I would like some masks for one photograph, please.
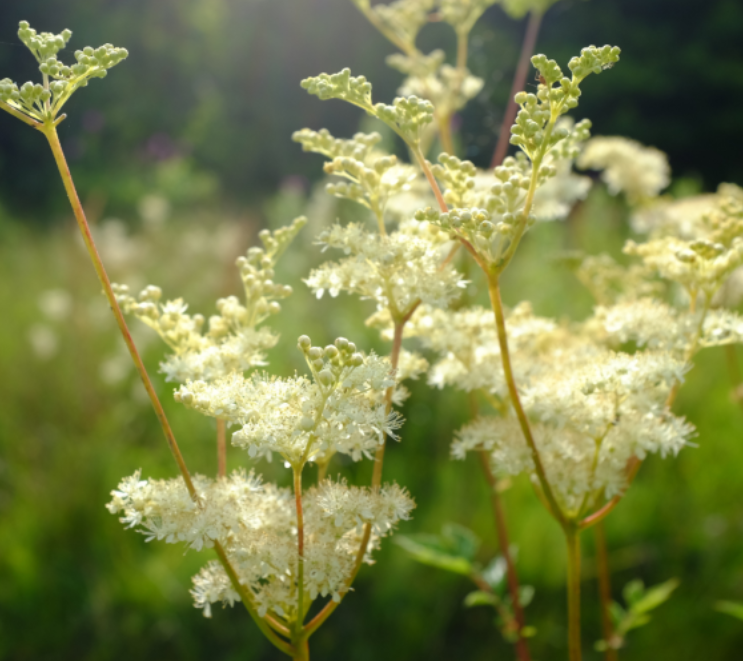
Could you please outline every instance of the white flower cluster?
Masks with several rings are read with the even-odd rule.
[[[296,620],[298,565],[295,499],[290,490],[262,484],[251,475],[239,473],[214,481],[196,476],[195,483],[201,500],[198,505],[191,500],[182,480],[141,480],[139,472],[121,482],[107,508],[113,513],[123,513],[122,522],[141,531],[149,539],[162,539],[169,543],[183,543],[194,549],[209,548],[217,541],[223,545],[242,585],[248,590],[261,616],[271,611],[290,622]],[[399,521],[408,519],[414,504],[407,492],[395,484],[376,490],[348,486],[344,483],[325,482],[306,491],[303,497],[304,533],[304,592],[313,600],[319,596],[333,595],[337,600],[352,574],[363,525],[370,524],[377,538],[387,535]],[[219,563],[211,562],[194,577],[193,596],[197,607],[203,608],[207,617],[211,615],[211,604],[220,601],[231,605],[240,598]]]
[[[676,453],[686,442],[694,429],[665,409],[665,401],[686,370],[684,355],[699,322],[698,316],[683,317],[668,307],[647,299],[641,303],[627,301],[612,308],[599,308],[596,315],[583,323],[566,326],[534,315],[528,304],[521,304],[505,317],[512,365],[524,409],[531,421],[532,431],[549,481],[566,511],[575,513],[587,503],[618,494],[626,485],[626,462],[633,457],[642,458],[649,453]],[[436,386],[452,385],[468,391],[479,390],[489,394],[501,417],[478,419],[459,432],[452,448],[453,457],[462,458],[467,450],[488,450],[496,473],[512,475],[535,471],[531,454],[516,417],[510,412],[509,393],[503,373],[500,349],[492,311],[472,307],[454,312],[422,308],[412,317],[409,333],[440,356],[429,371],[429,382]],[[739,321],[731,315],[702,334],[710,337],[715,326],[721,341],[730,341],[737,332]],[[649,349],[632,354],[617,353],[606,346],[618,346],[630,340]]]
[[[125,285],[114,285],[117,301],[125,313],[134,315],[157,332],[173,352],[161,364],[161,371],[165,373],[168,381],[184,382],[197,379],[212,380],[234,372],[240,372],[265,364],[264,352],[276,344],[278,337],[268,329],[256,327],[269,316],[279,312],[281,307],[277,300],[289,296],[292,292],[291,287],[273,282],[275,264],[282,253],[306,222],[306,218],[298,218],[289,227],[273,232],[264,231],[259,234],[265,249],[255,247],[237,261],[245,292],[245,305],[241,304],[235,296],[219,299],[216,304],[218,314],[209,318],[208,330],[204,333],[205,319],[201,314],[187,315],[188,307],[181,298],[161,303],[162,291],[156,286],[147,286],[135,300]]]
[[[569,358],[555,369],[543,373],[523,387],[522,404],[532,421],[531,428],[549,483],[566,511],[576,514],[588,504],[593,505],[602,497],[613,497],[626,487],[626,464],[633,456],[643,460],[648,453],[677,454],[693,433],[693,427],[664,408],[664,402],[675,383],[682,381],[685,366],[665,352],[642,352],[631,355],[602,350],[591,355]],[[480,418],[460,431],[452,447],[453,456],[461,458],[467,450],[487,450],[494,469],[498,474],[516,475],[523,472],[533,473],[534,467],[531,454],[515,416]]]
[[[385,411],[384,392],[395,384],[389,360],[372,355],[365,357],[355,351],[355,345],[342,338],[324,349],[310,346],[309,339],[304,336],[299,340],[310,362],[314,381],[300,376],[282,379],[262,374],[247,378],[237,372],[210,382],[194,381],[182,386],[175,394],[176,400],[206,415],[226,420],[241,427],[232,437],[233,445],[246,449],[251,458],[264,457],[270,460],[274,451],[295,467],[301,467],[306,461],[325,461],[336,452],[348,455],[355,461],[370,455],[384,440],[385,435],[393,437],[401,422],[398,413]]]
[[[622,191],[626,196],[630,204],[636,205],[656,197],[670,182],[670,168],[665,153],[651,147],[647,147],[635,141],[620,137],[594,137],[587,142],[577,162],[579,168],[586,169],[603,170],[601,178],[607,185],[611,193],[615,195]]]
[[[638,347],[671,352],[678,356],[684,356],[691,348],[699,328],[698,344],[700,348],[743,342],[743,317],[735,312],[724,309],[714,309],[709,311],[701,318],[702,312],[692,313],[681,311],[659,300],[648,298],[626,301],[609,307],[599,306],[590,322],[600,325],[606,333],[606,342],[612,344],[635,343]]]
[[[502,368],[500,348],[492,310],[478,307],[465,308],[456,311],[432,309],[423,305],[413,316],[405,331],[406,336],[419,338],[423,345],[438,354],[439,358],[430,368],[428,379],[430,385],[440,388],[449,385],[467,391],[482,390],[502,398],[508,395]],[[517,374],[517,382],[544,368],[544,364],[551,362],[550,353],[560,355],[569,348],[585,342],[579,334],[572,333],[551,320],[535,316],[528,302],[524,302],[508,314],[506,321],[510,352],[514,358],[514,368]]]
[[[319,299],[326,291],[336,297],[342,290],[376,301],[379,309],[389,308],[393,314],[402,316],[419,300],[434,306],[445,306],[457,297],[466,283],[452,266],[441,267],[444,256],[440,250],[447,240],[446,235],[424,223],[411,221],[387,236],[370,233],[354,223],[346,226],[335,225],[321,234],[318,241],[323,246],[342,250],[349,256],[337,262],[328,262],[313,271],[305,281]]]

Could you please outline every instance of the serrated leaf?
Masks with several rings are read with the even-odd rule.
[[[732,616],[743,621],[743,604],[730,601],[718,601],[715,605],[715,610]]]
[[[492,593],[480,590],[469,593],[464,600],[464,605],[467,607],[482,606],[494,606],[498,605],[500,601],[497,596]]]

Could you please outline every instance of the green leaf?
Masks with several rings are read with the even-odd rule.
[[[637,614],[642,614],[653,610],[669,599],[673,591],[677,588],[680,583],[679,579],[673,578],[659,585],[647,589],[642,597],[634,602],[631,607],[632,611]]]
[[[466,607],[483,606],[496,606],[501,602],[495,594],[484,591],[478,590],[470,593],[465,597],[464,604]]]
[[[421,535],[397,536],[394,541],[409,553],[418,562],[463,575],[470,575],[472,571],[472,563],[464,557],[457,556],[441,549],[439,536],[420,534]]]
[[[418,562],[463,575],[471,575],[473,571],[473,561],[480,544],[479,538],[470,530],[460,525],[451,523],[444,526],[440,535],[425,534],[425,533],[396,537],[396,543],[410,553]]]
[[[445,548],[450,549],[451,551],[472,561],[475,557],[480,545],[480,539],[473,531],[461,525],[454,523],[447,523],[442,528],[442,537],[446,544]]]
[[[715,610],[732,616],[743,621],[743,604],[730,601],[718,601],[715,605]]]
[[[635,579],[626,584],[623,590],[623,595],[625,602],[631,609],[633,605],[643,597],[644,593],[644,584],[640,579]]]

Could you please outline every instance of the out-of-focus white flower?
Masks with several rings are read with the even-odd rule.
[[[55,331],[50,327],[44,324],[34,324],[29,328],[27,337],[33,351],[38,358],[43,361],[51,359],[58,353],[59,345],[59,339]]]
[[[603,170],[602,177],[612,194],[625,193],[629,202],[634,205],[656,197],[670,182],[670,168],[665,154],[659,150],[622,137],[599,137],[589,139],[577,161],[579,168]]]
[[[38,303],[39,308],[44,315],[53,321],[61,321],[69,317],[72,310],[72,296],[69,291],[62,289],[52,289],[44,292],[39,296]]]

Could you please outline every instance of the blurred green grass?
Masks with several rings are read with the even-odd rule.
[[[145,543],[143,537],[126,530],[103,507],[120,478],[141,467],[148,477],[174,476],[175,468],[156,422],[131,372],[118,381],[102,374],[100,365],[121,354],[120,343],[71,222],[44,234],[4,220],[0,226],[0,502],[0,659],[9,661],[153,659],[276,659],[281,656],[266,644],[241,608],[217,610],[210,621],[190,605],[190,578],[209,557],[176,546]],[[697,447],[685,449],[677,459],[648,459],[627,497],[607,521],[615,596],[627,581],[640,577],[648,586],[678,576],[681,586],[648,627],[633,633],[622,657],[639,661],[739,659],[743,636],[741,623],[712,609],[717,599],[743,600],[743,504],[740,471],[743,464],[743,415],[731,400],[724,350],[712,349],[700,354],[675,407],[698,427]],[[471,587],[459,577],[414,563],[398,546],[387,543],[373,568],[364,568],[352,594],[313,639],[313,659],[512,659],[486,609],[463,609],[462,600]],[[113,280],[137,286],[157,282],[169,297],[184,295],[194,309],[210,314],[216,297],[239,292],[233,259],[256,240],[260,214],[205,208],[158,226],[119,226],[115,232],[97,228],[114,261]],[[472,528],[483,538],[483,562],[497,551],[486,487],[475,461],[450,462],[448,446],[453,432],[469,415],[462,393],[433,390],[418,381],[406,406],[402,442],[388,449],[384,478],[406,485],[418,503],[413,520],[400,527],[403,532],[437,532],[444,522],[454,521]],[[598,186],[567,222],[541,225],[527,237],[503,287],[507,305],[530,299],[538,314],[581,318],[590,312],[591,301],[560,258],[568,249],[619,254],[627,231],[625,207]],[[522,582],[536,586],[536,596],[526,615],[539,631],[532,645],[536,660],[565,657],[564,552],[560,531],[543,510],[525,480],[516,480],[504,497]],[[319,220],[314,219],[285,257],[276,279],[296,289],[274,322],[282,340],[269,356],[271,371],[285,376],[302,369],[294,341],[303,332],[322,345],[343,334],[367,349],[389,350],[364,323],[372,305],[346,296],[316,301],[300,280],[322,256],[310,240]],[[154,378],[192,471],[213,474],[216,463],[211,422],[175,405],[160,374]],[[591,535],[585,535],[584,634],[587,661],[601,657],[589,647],[600,635]],[[302,194],[289,190],[264,209],[270,224],[287,223],[306,207]],[[56,321],[44,316],[38,301],[50,289],[71,294],[71,314]],[[159,342],[139,328],[135,333],[153,375],[163,351]],[[28,334],[39,324],[54,336],[58,348],[44,357],[35,352]],[[339,464],[337,470],[364,483],[370,478],[371,464]],[[256,470],[286,483],[287,474],[279,465],[260,463]],[[247,455],[231,449],[229,466],[247,465]]]

